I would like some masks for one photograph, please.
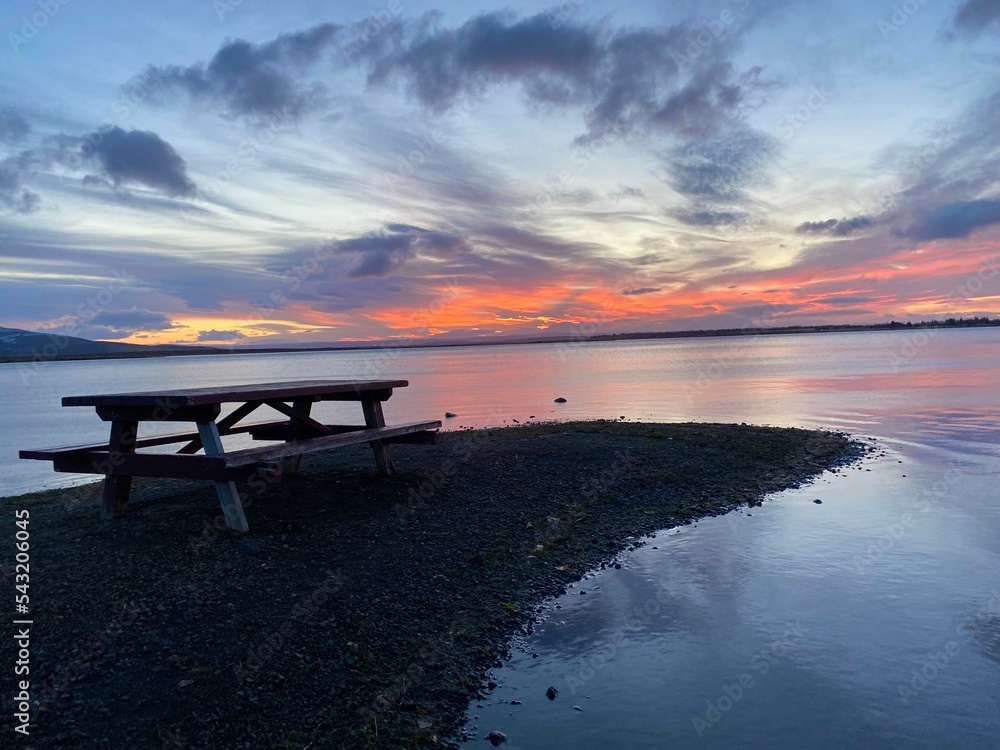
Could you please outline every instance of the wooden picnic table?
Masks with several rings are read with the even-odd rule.
[[[386,426],[381,403],[391,397],[394,388],[407,387],[407,380],[316,380],[304,381],[63,397],[62,406],[93,406],[101,419],[111,423],[109,440],[105,443],[20,451],[20,458],[53,461],[55,471],[104,474],[104,512],[107,517],[118,517],[126,512],[133,476],[204,479],[214,481],[227,526],[237,531],[249,530],[235,482],[246,479],[263,468],[282,461],[286,471],[295,471],[300,455],[351,444],[370,443],[380,474],[394,474],[390,443],[434,443],[440,420]],[[324,425],[310,416],[312,405],[320,401],[360,401],[364,425]],[[139,438],[139,422],[194,422],[198,430]],[[237,433],[249,433],[253,439],[279,441],[284,444],[225,451],[220,437]],[[286,420],[242,424],[247,416],[265,404],[285,416]],[[138,453],[138,448],[184,443],[176,453]],[[240,404],[220,420],[221,405],[229,403]]]

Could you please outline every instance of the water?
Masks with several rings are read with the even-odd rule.
[[[52,473],[46,464],[15,460],[17,448],[106,438],[105,427],[90,410],[59,408],[61,395],[321,377],[405,377],[411,382],[386,404],[388,422],[460,415],[448,427],[488,425],[526,419],[625,417],[635,420],[699,420],[833,428],[877,438],[885,454],[808,487],[779,494],[762,507],[661,534],[627,558],[625,568],[594,574],[552,605],[537,632],[497,675],[500,687],[469,715],[478,737],[495,728],[508,734],[507,748],[1000,748],[1000,329],[756,337],[438,349],[50,363],[36,370],[0,364],[6,430],[0,437],[3,495],[81,479]],[[323,405],[332,418],[358,420],[357,404]],[[544,698],[549,684],[561,690],[554,702]]]

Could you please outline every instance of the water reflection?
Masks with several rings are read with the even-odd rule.
[[[997,614],[989,608],[1000,568],[1000,398],[1000,350],[995,329],[939,331],[919,347],[909,332],[413,350],[50,363],[23,381],[17,366],[0,365],[0,384],[7,429],[0,434],[1,489],[8,495],[68,480],[40,463],[15,461],[17,447],[104,439],[105,427],[90,410],[60,409],[59,397],[76,393],[339,377],[404,377],[412,382],[386,404],[387,420],[408,421],[458,413],[445,427],[494,425],[517,420],[607,418],[741,422],[842,429],[879,437],[887,455],[776,498],[747,514],[732,514],[661,536],[632,556],[626,569],[604,571],[564,597],[528,647],[542,657],[518,656],[501,673],[503,685],[471,724],[507,732],[512,748],[977,748],[995,746],[1000,732]],[[935,672],[926,663],[955,642],[948,663]],[[333,419],[355,419],[346,405],[323,405]],[[543,695],[550,683],[563,691],[555,702]]]

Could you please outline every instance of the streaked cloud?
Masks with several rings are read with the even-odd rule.
[[[837,237],[844,237],[850,235],[859,230],[871,227],[874,223],[874,219],[869,216],[855,216],[855,217],[812,222],[804,222],[795,228],[798,234],[822,234]]]

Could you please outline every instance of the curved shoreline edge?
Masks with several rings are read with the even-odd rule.
[[[455,743],[469,700],[483,693],[486,672],[505,657],[512,637],[527,631],[537,607],[588,571],[607,563],[644,535],[728,512],[862,458],[873,448],[840,432],[705,423],[663,424],[595,421],[443,433],[437,446],[396,446],[397,478],[376,477],[366,446],[306,458],[300,475],[245,488],[251,533],[239,537],[222,528],[212,484],[171,480],[138,480],[128,516],[109,524],[98,517],[99,485],[87,485],[0,499],[5,508],[28,508],[31,514],[32,616],[39,623],[33,672],[33,748],[47,748],[94,737],[107,738],[107,746],[164,747],[447,747]],[[14,537],[13,512],[3,514],[4,534]]]

